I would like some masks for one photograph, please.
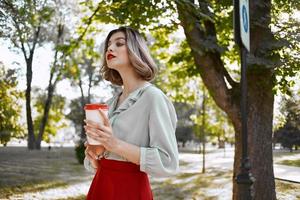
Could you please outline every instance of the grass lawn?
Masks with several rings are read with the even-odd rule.
[[[283,160],[277,163],[279,164],[293,166],[300,167],[300,159],[296,160]]]
[[[64,187],[70,184],[91,179],[91,174],[84,169],[82,165],[78,164],[75,158],[75,153],[74,148],[52,148],[51,152],[46,149],[30,151],[23,147],[0,147],[0,198],[6,198],[12,194],[15,194],[27,192],[33,192],[56,187]]]
[[[66,187],[71,183],[83,182],[92,179],[92,175],[85,170],[82,165],[79,165],[76,160],[73,148],[53,148],[50,152],[45,149],[41,151],[29,151],[25,148],[19,147],[8,147],[4,148],[0,148],[0,200],[7,199],[12,194],[21,194],[25,192],[36,192],[51,188]],[[179,200],[183,199],[208,200],[231,199],[232,189],[232,171],[225,170],[223,171],[217,168],[208,168],[205,174],[199,173],[189,173],[184,171],[180,174],[176,176],[167,178],[152,178],[150,179],[155,200]],[[300,184],[290,183],[276,180],[276,190],[278,200],[287,200],[300,199]],[[78,200],[85,199],[85,194],[69,198],[59,200]],[[181,169],[188,169],[191,163],[180,161]],[[292,163],[299,164],[299,159]],[[278,154],[278,158],[283,157]]]
[[[164,178],[158,179],[151,179],[151,184],[154,197],[155,200],[184,200],[182,199],[191,200],[210,200],[227,199],[231,199],[231,181],[232,171],[220,171],[216,169],[208,169],[205,174],[199,173],[183,173],[174,177],[165,179]],[[300,184],[297,184],[286,182],[276,180],[276,186],[277,196],[278,200],[291,200],[300,199]],[[84,194],[75,198],[61,199],[59,200],[81,200],[85,199]]]
[[[300,154],[299,150],[297,151],[292,152],[286,151],[275,151],[273,154],[274,158],[274,162],[277,164],[279,164],[291,166],[300,167]]]

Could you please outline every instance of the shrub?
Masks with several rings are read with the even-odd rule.
[[[85,147],[83,142],[79,142],[76,146],[75,148],[76,156],[77,159],[80,164],[83,164],[85,156],[84,150],[85,152]]]

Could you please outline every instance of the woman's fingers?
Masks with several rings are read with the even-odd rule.
[[[88,135],[94,137],[106,137],[110,136],[110,134],[104,131],[88,126],[85,126],[85,129]]]
[[[97,156],[94,152],[89,149],[89,147],[87,147],[85,151],[85,154],[86,156],[90,161],[98,159],[97,158]]]
[[[97,123],[91,120],[84,120],[85,123],[89,126],[96,128],[100,128],[100,125]]]
[[[92,127],[93,128],[100,129],[104,131],[109,131],[110,129],[110,123],[108,127],[107,126],[96,123],[90,120],[85,120],[86,124],[86,126]]]
[[[98,110],[104,121],[104,125],[106,126],[110,126],[109,120],[105,112],[100,109]]]
[[[89,130],[91,129],[86,129],[86,134],[90,137],[94,139],[97,139],[99,136],[99,134],[94,132],[95,131]]]

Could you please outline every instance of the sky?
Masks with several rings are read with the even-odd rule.
[[[45,45],[42,47],[37,48],[34,55],[33,64],[33,72],[32,87],[36,86],[46,90],[50,76],[49,67],[53,59],[54,54],[50,45]],[[9,48],[9,42],[7,41],[0,40],[0,61],[3,62],[6,68],[16,68],[20,69],[20,72],[18,88],[21,90],[26,90],[26,66],[23,54],[13,50]],[[76,87],[71,87],[69,80],[63,80],[58,83],[56,92],[64,96],[68,99],[73,99],[80,96],[80,90]],[[100,86],[92,89],[92,92],[97,93],[97,90],[101,89],[101,94],[102,92],[105,99],[111,97],[111,91],[103,91]],[[108,32],[109,28],[110,30],[112,26],[108,26],[103,32],[104,33]],[[102,33],[103,38],[99,38],[99,40],[104,40],[104,37]]]

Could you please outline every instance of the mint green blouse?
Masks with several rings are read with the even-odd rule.
[[[179,170],[179,164],[177,144],[175,134],[177,119],[175,110],[173,105],[162,91],[150,83],[148,83],[134,91],[117,107],[117,102],[121,92],[117,94],[107,102],[109,109],[108,116],[115,136],[122,140],[140,147],[140,170],[152,176],[166,176],[174,174]],[[113,153],[109,152],[106,158],[107,159],[126,161],[127,160]],[[85,165],[87,169],[91,169],[89,164],[85,159]]]

